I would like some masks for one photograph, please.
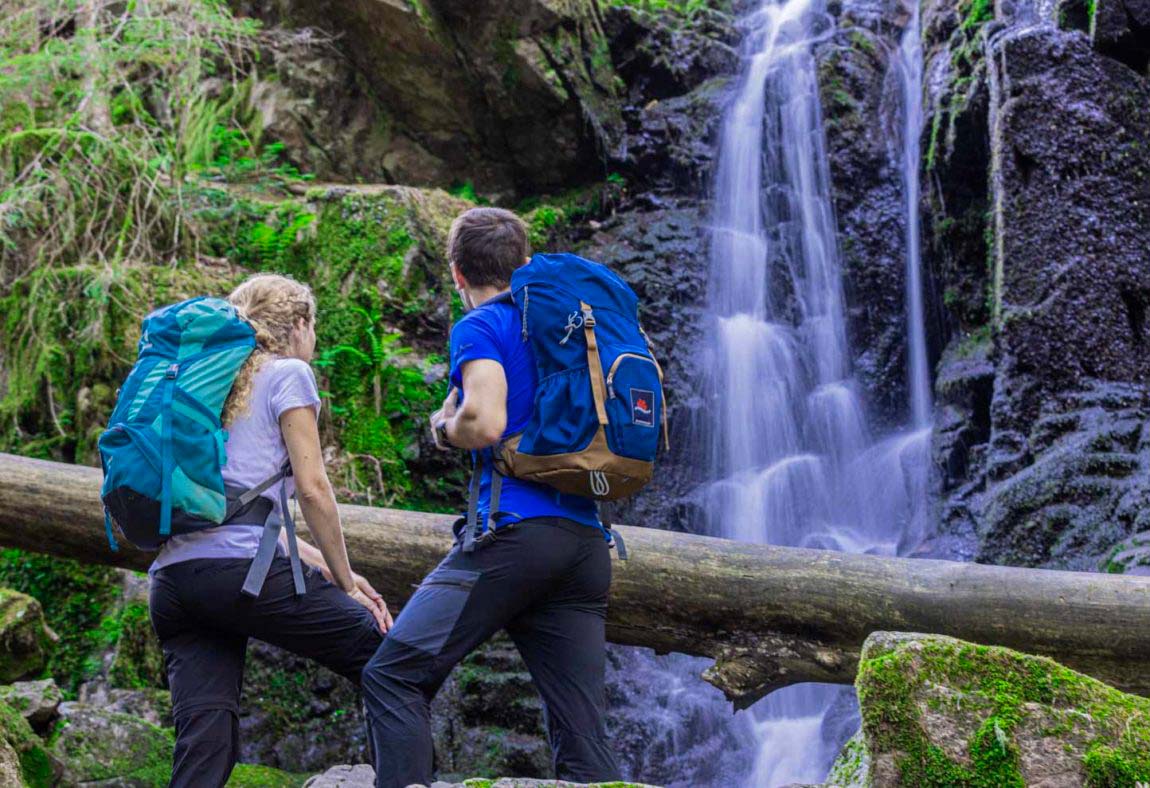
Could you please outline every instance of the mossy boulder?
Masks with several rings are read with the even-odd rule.
[[[870,761],[868,781],[882,786],[1130,786],[1150,780],[1150,699],[1125,694],[1046,658],[1030,656],[1004,648],[975,645],[944,636],[874,632],[864,646],[857,682],[861,707],[865,755]]]
[[[43,670],[52,651],[56,637],[45,625],[42,607],[36,599],[21,593],[7,589],[0,589],[0,682],[9,682],[38,674]]]
[[[80,703],[66,703],[61,706],[62,721],[50,742],[51,751],[64,765],[64,780],[74,784],[116,779],[121,784],[136,786],[165,786],[170,778],[174,742],[173,733],[132,715],[109,711]]]
[[[26,786],[30,788],[46,788],[58,784],[59,765],[47,752],[41,739],[37,737],[21,713],[4,702],[0,702],[0,786]]]
[[[63,694],[53,679],[44,679],[36,681],[18,682],[11,685],[0,686],[0,700],[19,712],[36,732],[42,734],[48,730],[52,722],[57,718],[59,706],[63,700]]]

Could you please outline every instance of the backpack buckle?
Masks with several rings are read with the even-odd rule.
[[[173,363],[169,365],[165,374],[165,378],[173,380],[177,378],[179,371],[179,363]]]
[[[583,315],[583,326],[587,328],[595,328],[596,322],[592,310],[589,306],[585,306],[582,311]]]

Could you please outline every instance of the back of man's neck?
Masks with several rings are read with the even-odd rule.
[[[476,308],[500,296],[508,290],[508,286],[500,287],[494,285],[489,287],[478,288],[470,290],[470,294],[474,307]]]

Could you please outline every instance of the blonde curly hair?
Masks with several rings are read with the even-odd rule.
[[[257,346],[238,374],[223,410],[223,424],[228,424],[248,411],[255,375],[269,358],[290,355],[292,334],[301,319],[309,323],[315,319],[316,307],[314,295],[309,287],[287,276],[272,274],[261,274],[250,277],[233,290],[227,299],[242,317],[255,329]]]

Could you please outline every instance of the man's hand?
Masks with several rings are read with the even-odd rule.
[[[376,620],[381,632],[386,634],[393,624],[393,619],[382,597],[365,578],[358,574],[353,574],[355,588],[348,593],[350,597],[370,611]]]
[[[431,427],[433,440],[437,448],[445,450],[453,447],[445,445],[441,437],[441,428],[456,414],[458,405],[458,388],[452,387],[441,408],[432,414],[429,419]]]

